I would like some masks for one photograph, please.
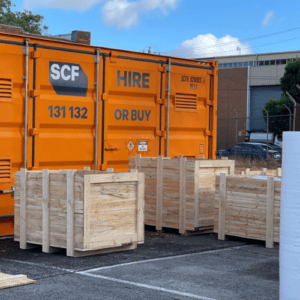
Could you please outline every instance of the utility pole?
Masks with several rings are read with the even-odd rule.
[[[289,98],[291,102],[292,100],[294,107],[294,112],[293,127],[293,131],[295,131],[295,127],[296,115],[296,110],[297,104],[294,98],[287,92],[286,93]],[[298,88],[298,85],[297,86]]]
[[[263,110],[266,112],[267,116],[267,169],[269,164],[269,162],[268,164],[269,160],[269,114],[267,110],[266,110],[264,106],[262,106]]]

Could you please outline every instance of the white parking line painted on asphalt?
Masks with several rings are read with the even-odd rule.
[[[97,278],[110,281],[126,284],[149,289],[176,295],[188,297],[196,299],[207,300],[217,300],[215,299],[209,298],[192,294],[182,292],[163,288],[139,283],[113,278],[100,275],[87,273],[80,272],[76,272],[76,274],[80,274],[86,276]]]
[[[116,265],[101,267],[78,272],[75,273],[83,274],[96,272],[113,268],[126,266],[138,264],[142,263],[153,262],[157,261],[174,259],[188,257],[197,255],[201,255],[215,253],[219,252],[228,251],[239,249],[247,247],[251,247],[253,245],[242,245],[244,246],[239,246],[214,250],[212,250],[200,252],[188,254],[173,256],[164,257],[160,258],[145,260],[137,261],[126,263]]]
[[[23,264],[34,266],[45,268],[47,268],[62,271],[71,273],[75,273],[77,271],[75,270],[68,269],[52,266],[48,266],[50,265],[36,263],[24,261],[22,261],[11,259],[1,258],[0,260],[10,261],[11,262]]]

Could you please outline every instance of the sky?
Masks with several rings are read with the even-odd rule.
[[[69,33],[73,30],[91,31],[91,45],[138,51],[147,51],[150,46],[153,52],[157,52],[162,54],[189,58],[208,57],[271,52],[300,50],[300,24],[299,19],[300,1],[272,1],[268,0],[234,1],[166,0],[12,0],[18,10],[26,9],[44,16],[44,24],[49,26],[48,34],[52,35]]]

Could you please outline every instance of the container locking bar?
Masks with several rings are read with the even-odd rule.
[[[10,219],[14,218],[14,215],[8,215],[6,216],[0,216],[0,220],[6,219]]]
[[[10,194],[14,195],[15,189],[15,188],[16,187],[12,186],[11,190],[0,190],[0,194]]]

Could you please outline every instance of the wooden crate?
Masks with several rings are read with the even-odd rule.
[[[50,253],[55,248],[66,248],[68,256],[80,256],[117,251],[136,249],[137,245],[144,242],[144,175],[136,172],[128,173],[112,173],[88,171],[27,171],[23,168],[20,172],[16,172],[15,179],[15,240],[20,242],[21,249],[27,249],[33,244],[42,245],[43,252]]]
[[[261,179],[254,179],[249,177],[239,176],[226,176],[226,174],[222,174],[216,177],[215,226],[215,230],[218,234],[219,239],[224,240],[226,235],[266,241],[266,246],[270,248],[274,248],[274,242],[279,242],[280,216],[281,190],[281,181],[275,181],[274,177],[268,177],[267,180]]]
[[[280,168],[275,169],[277,170],[273,170],[265,168],[264,168],[260,170],[252,170],[249,168],[236,168],[235,170],[235,174],[246,175],[263,175],[281,177],[282,175],[282,169]]]
[[[155,226],[157,230],[162,230],[163,227],[178,229],[180,234],[186,234],[190,231],[194,231],[213,232],[214,220],[215,178],[216,174],[224,173],[234,174],[235,161],[225,160],[206,160],[188,159],[183,157],[173,158],[165,158],[161,156],[154,158],[145,158],[138,155],[135,157],[130,158],[129,169],[136,169],[140,172],[145,174],[145,224]]]

